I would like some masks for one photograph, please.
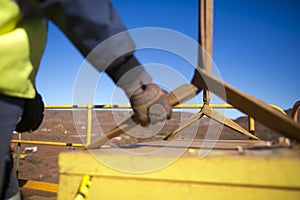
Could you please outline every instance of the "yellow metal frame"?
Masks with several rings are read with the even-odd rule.
[[[91,141],[91,136],[92,120],[92,112],[93,106],[92,104],[88,104],[87,107],[88,112],[87,117],[87,124],[86,139],[86,145],[89,145]]]
[[[45,105],[45,109],[88,109],[87,129],[86,133],[87,137],[86,143],[89,144],[91,141],[91,136],[92,114],[92,109],[111,109],[115,108],[122,109],[129,109],[132,107],[129,105],[95,105],[90,104],[86,105]],[[83,147],[86,145],[82,144],[75,143],[59,142],[35,141],[21,140],[21,133],[18,140],[11,140],[12,143],[18,143],[18,155],[17,163],[20,158],[20,152],[21,144],[49,145],[52,146],[64,146]],[[49,184],[44,182],[28,181],[27,180],[27,184],[22,186],[30,189],[47,191],[54,192],[58,192],[55,188],[59,187],[55,184]],[[174,107],[174,109],[194,109],[203,108],[204,104],[181,104]],[[210,104],[209,106],[213,108],[222,109],[230,109],[235,108],[229,104]],[[254,120],[249,116],[249,131],[254,133]],[[281,112],[285,114],[283,110],[277,106],[270,105]],[[298,106],[299,108],[300,101],[295,104],[294,108]],[[295,110],[294,114],[296,117],[297,113]],[[17,171],[19,170],[18,163],[17,165]]]
[[[299,169],[300,161],[297,156],[283,156],[286,154],[275,154],[264,152],[260,154],[252,152],[248,155],[240,154],[236,151],[213,150],[210,155],[204,159],[198,159],[199,150],[195,149],[190,149],[188,155],[182,156],[169,166],[153,172],[135,174],[118,171],[94,158],[95,154],[99,154],[103,160],[109,159],[114,162],[126,163],[134,169],[142,165],[150,166],[154,163],[161,163],[171,155],[150,156],[152,155],[139,156],[120,154],[100,149],[91,154],[85,151],[68,153],[62,153],[59,155],[60,183],[59,187],[58,200],[62,200],[75,195],[80,184],[82,176],[86,174],[93,176],[93,182],[89,190],[89,196],[87,199],[125,199],[161,199],[167,197],[167,199],[250,199],[299,199],[300,195],[300,173]],[[231,141],[222,141],[227,145]],[[285,149],[282,153],[289,150]]]
[[[298,118],[298,113],[300,105],[300,101],[298,101],[293,105],[292,112],[292,118],[296,123]]]
[[[77,143],[73,143],[57,142],[51,142],[41,141],[25,140],[11,140],[12,143],[25,144],[29,144],[42,145],[59,146],[69,146],[78,147],[82,147],[85,145]]]
[[[92,183],[92,179],[93,177],[89,175],[84,175],[82,178],[80,185],[76,194],[74,200],[85,200],[87,197],[88,196],[90,187]]]
[[[249,115],[248,120],[248,129],[250,133],[254,134],[255,132],[255,120],[251,117]],[[284,110],[277,106],[272,104],[267,104],[284,115],[287,115]],[[299,102],[300,104],[300,101]]]
[[[47,192],[56,193],[58,192],[58,184],[52,183],[42,182],[38,181],[26,180],[19,180],[19,184],[22,188],[27,189],[35,190],[39,190]]]

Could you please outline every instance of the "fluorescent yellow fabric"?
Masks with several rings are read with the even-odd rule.
[[[21,14],[17,5],[12,0],[0,0],[0,94],[17,97],[28,98],[34,98],[35,94],[34,83],[36,74],[43,52],[46,40],[46,25],[44,20],[36,19],[21,20]]]

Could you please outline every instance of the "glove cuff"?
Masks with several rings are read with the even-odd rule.
[[[138,67],[142,69],[142,71],[138,74],[135,73],[131,74],[131,73],[127,75],[127,73],[124,77],[124,81],[125,79],[127,83],[122,82],[123,77],[118,83],[116,84],[123,89],[129,99],[133,94],[133,93],[137,94],[141,92],[143,92],[143,86],[144,86],[152,82],[152,79],[150,75],[140,66]],[[129,83],[128,80],[131,80]]]
[[[152,82],[152,79],[150,75],[146,72],[144,68],[134,55],[130,54],[129,55],[121,57],[115,61],[106,69],[106,73],[110,76],[117,86],[118,86],[123,89],[128,97],[130,98],[131,95],[139,89],[142,89],[142,86],[148,84]]]

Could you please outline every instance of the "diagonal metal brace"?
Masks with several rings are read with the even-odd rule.
[[[213,109],[209,106],[205,104],[202,109],[202,112],[208,117],[218,122],[223,124],[228,127],[241,133],[253,139],[259,140],[259,138],[247,131],[242,127],[236,123],[232,120],[226,117],[221,113]]]
[[[189,126],[196,121],[203,117],[204,113],[201,111],[199,112],[198,112],[193,115],[180,126],[171,133],[164,138],[164,140],[168,140],[174,138],[175,135],[181,131]]]
[[[197,74],[199,74],[198,78],[194,82],[198,88],[201,88],[209,90],[233,106],[237,109],[248,115],[252,117],[257,121],[274,130],[286,136],[296,140],[300,141],[300,125],[294,121],[269,105],[253,97],[238,90],[202,69],[197,67]],[[226,95],[225,97],[222,90],[225,90]]]
[[[245,129],[219,112],[213,109],[208,105],[206,104],[204,104],[201,110],[193,115],[187,120],[179,127],[176,129],[170,134],[163,139],[165,140],[172,139],[175,135],[192,124],[193,123],[201,118],[205,115],[210,118],[218,122],[223,124],[228,127],[241,133],[253,139],[259,140],[259,138],[247,131]]]

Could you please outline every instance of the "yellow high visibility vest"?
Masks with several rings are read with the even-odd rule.
[[[0,94],[16,97],[25,98],[35,98],[35,78],[45,46],[47,34],[46,31],[46,24],[45,20],[37,19],[27,19],[22,20],[22,14],[17,4],[11,0],[0,0]]]

